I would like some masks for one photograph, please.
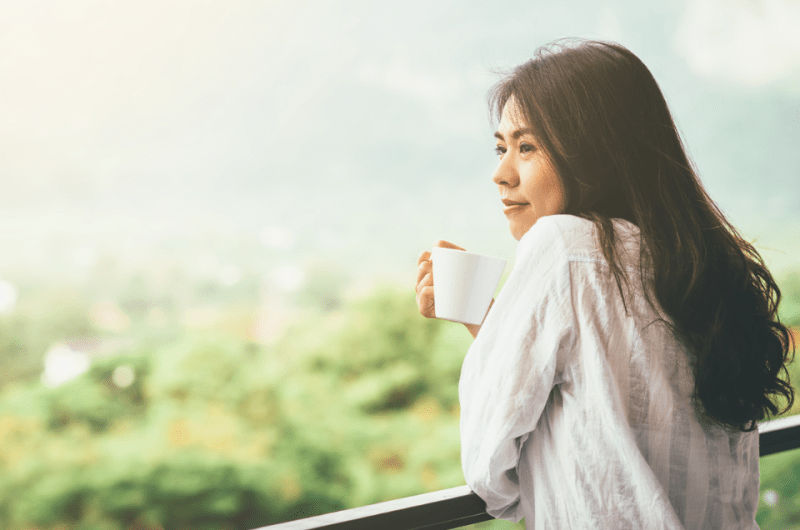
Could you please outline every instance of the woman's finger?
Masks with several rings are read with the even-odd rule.
[[[429,261],[424,261],[418,265],[417,284],[419,284],[422,279],[426,274],[431,273],[432,275],[432,263]]]
[[[419,280],[416,285],[415,290],[418,295],[424,287],[433,286],[433,278],[431,273],[428,273]]]
[[[433,291],[433,285],[422,287],[418,295],[418,305],[420,313],[427,318],[435,318],[435,305]]]
[[[424,261],[429,261],[430,259],[430,255],[431,255],[430,251],[423,251],[420,255],[418,259],[418,265]]]
[[[453,249],[464,251],[465,251],[465,249],[452,243],[442,240],[438,240],[434,243],[434,247],[437,247]]]
[[[433,297],[433,281],[432,274],[426,274],[417,284],[415,289],[417,294],[416,299],[421,310],[428,304],[427,300],[425,305],[420,304],[420,300],[423,294],[423,291],[427,288],[431,288],[427,292],[426,296]]]

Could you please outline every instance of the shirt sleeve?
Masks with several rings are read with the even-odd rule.
[[[537,424],[553,387],[563,382],[565,367],[573,353],[575,320],[571,300],[569,266],[565,248],[557,223],[545,217],[539,220],[520,240],[515,265],[464,360],[459,384],[461,449],[462,466],[467,485],[486,502],[487,513],[497,518],[519,521],[523,516],[517,509],[520,497],[517,471],[520,449]]]

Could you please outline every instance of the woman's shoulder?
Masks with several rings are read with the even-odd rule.
[[[573,215],[559,214],[540,218],[520,240],[518,250],[518,258],[548,253],[551,260],[606,262],[598,235],[598,229],[593,221]],[[622,219],[613,219],[616,246],[625,269],[638,263],[640,239],[638,226]]]

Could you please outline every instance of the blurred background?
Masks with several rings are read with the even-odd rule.
[[[417,256],[439,238],[512,262],[515,250],[491,176],[496,160],[485,95],[503,71],[528,59],[536,48],[562,36],[618,40],[643,59],[659,82],[711,196],[767,261],[784,293],[781,319],[800,327],[800,24],[798,0],[702,0],[647,4],[631,0],[543,2],[411,1],[396,4],[362,1],[0,1],[0,528],[45,530],[237,530],[464,484],[459,461],[457,381],[470,336],[457,324],[426,320],[417,315],[414,297]],[[800,453],[763,458],[759,522],[762,528],[800,528]],[[479,527],[516,527],[493,521]]]

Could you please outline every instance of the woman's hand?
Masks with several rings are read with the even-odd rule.
[[[418,271],[416,289],[416,298],[420,314],[427,318],[435,318],[435,306],[433,282],[433,275],[431,257],[431,251],[423,251],[418,258]],[[433,247],[439,247],[460,250],[464,251],[465,249],[443,240],[438,240]],[[470,325],[464,324],[473,337],[476,337],[481,325]]]

